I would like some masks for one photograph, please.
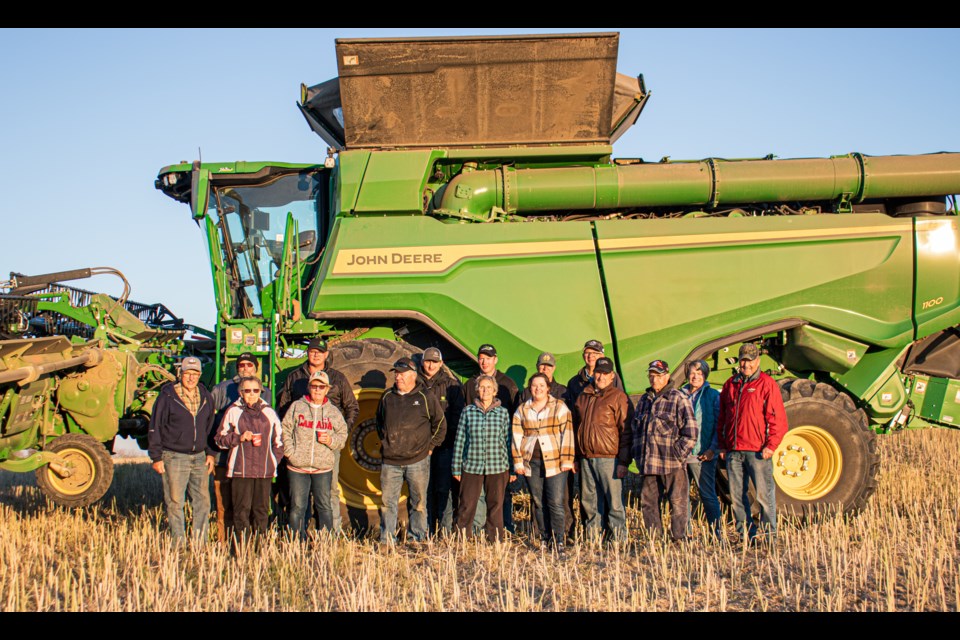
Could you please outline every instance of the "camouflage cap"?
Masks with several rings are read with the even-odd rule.
[[[760,355],[759,349],[757,345],[753,343],[745,343],[740,347],[738,359],[751,361],[757,359]]]

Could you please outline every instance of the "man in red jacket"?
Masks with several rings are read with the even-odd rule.
[[[732,507],[738,530],[743,538],[753,540],[757,534],[757,528],[752,518],[748,493],[748,479],[753,479],[759,504],[762,533],[775,540],[777,531],[775,487],[772,457],[788,428],[784,405],[778,384],[765,373],[760,372],[759,348],[754,343],[745,343],[739,349],[739,372],[724,384],[721,394],[718,424],[718,439],[721,457],[726,463]]]

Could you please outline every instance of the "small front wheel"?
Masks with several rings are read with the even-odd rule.
[[[68,508],[85,507],[99,500],[107,491],[111,485],[114,471],[112,458],[103,444],[90,435],[73,433],[60,436],[46,447],[45,451],[55,453],[64,459],[69,473],[64,473],[62,469],[54,469],[49,464],[36,470],[37,482],[42,492],[55,503]]]

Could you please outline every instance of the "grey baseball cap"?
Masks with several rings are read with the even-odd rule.
[[[191,356],[184,359],[181,364],[181,372],[194,371],[198,373],[202,371],[201,361],[196,357]]]
[[[746,343],[740,346],[738,359],[751,361],[757,359],[760,355],[759,349],[755,343]]]
[[[554,355],[548,352],[544,352],[539,355],[537,362],[537,366],[544,365],[544,364],[555,367],[556,365],[556,361]]]
[[[435,347],[431,347],[426,349],[423,353],[422,360],[425,361],[442,362],[443,360],[442,355],[439,349]]]

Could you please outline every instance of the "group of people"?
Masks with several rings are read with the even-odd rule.
[[[462,384],[445,370],[440,349],[429,347],[418,361],[402,357],[393,364],[394,384],[382,395],[375,420],[381,443],[381,543],[396,543],[400,491],[406,481],[409,495],[407,541],[417,544],[439,530],[470,536],[481,528],[489,540],[502,539],[513,529],[513,496],[521,477],[530,493],[534,531],[542,543],[561,548],[575,535],[574,496],[578,492],[585,539],[625,539],[627,532],[622,483],[632,462],[640,475],[640,500],[644,527],[662,532],[661,503],[668,502],[671,510],[670,539],[685,540],[690,516],[689,482],[695,482],[710,531],[721,536],[721,512],[715,483],[718,459],[726,462],[734,520],[744,540],[777,535],[772,457],[788,426],[778,385],[759,369],[759,348],[748,342],[739,351],[739,371],[717,392],[707,380],[711,368],[703,359],[685,363],[683,387],[671,386],[669,364],[659,359],[648,364],[649,387],[634,407],[600,340],[588,340],[583,349],[584,366],[564,385],[554,380],[555,357],[544,352],[523,391],[499,369],[496,347],[484,343],[477,352],[480,372]],[[340,451],[360,410],[346,377],[326,365],[328,350],[325,341],[315,338],[308,346],[308,362],[288,375],[275,412],[265,399],[270,396],[256,375],[256,357],[244,353],[237,361],[238,376],[220,383],[210,395],[199,383],[200,360],[185,358],[179,381],[162,388],[150,425],[150,455],[162,479],[172,535],[184,537],[183,500],[188,489],[194,504],[194,532],[203,536],[209,510],[206,474],[215,473],[219,536],[266,530],[272,478],[281,470],[280,503],[288,501],[290,527],[305,537],[311,496],[318,528],[337,530],[341,526],[337,482]],[[759,531],[751,515],[748,481],[754,482],[761,515]]]
[[[169,527],[174,538],[185,538],[184,500],[188,492],[193,505],[193,534],[205,538],[210,507],[208,475],[213,475],[219,540],[267,531],[272,498],[285,510],[289,527],[305,538],[309,521],[307,514],[312,499],[314,518],[319,529],[336,530],[340,527],[339,492],[337,482],[340,453],[360,409],[349,383],[341,373],[327,366],[329,351],[325,340],[315,339],[308,344],[306,363],[289,373],[274,410],[269,403],[270,391],[257,375],[257,358],[250,353],[241,354],[236,361],[237,375],[220,383],[209,393],[199,381],[201,369],[199,358],[187,357],[181,363],[180,381],[163,386],[156,400],[148,432],[149,450],[154,470],[161,474]]]

